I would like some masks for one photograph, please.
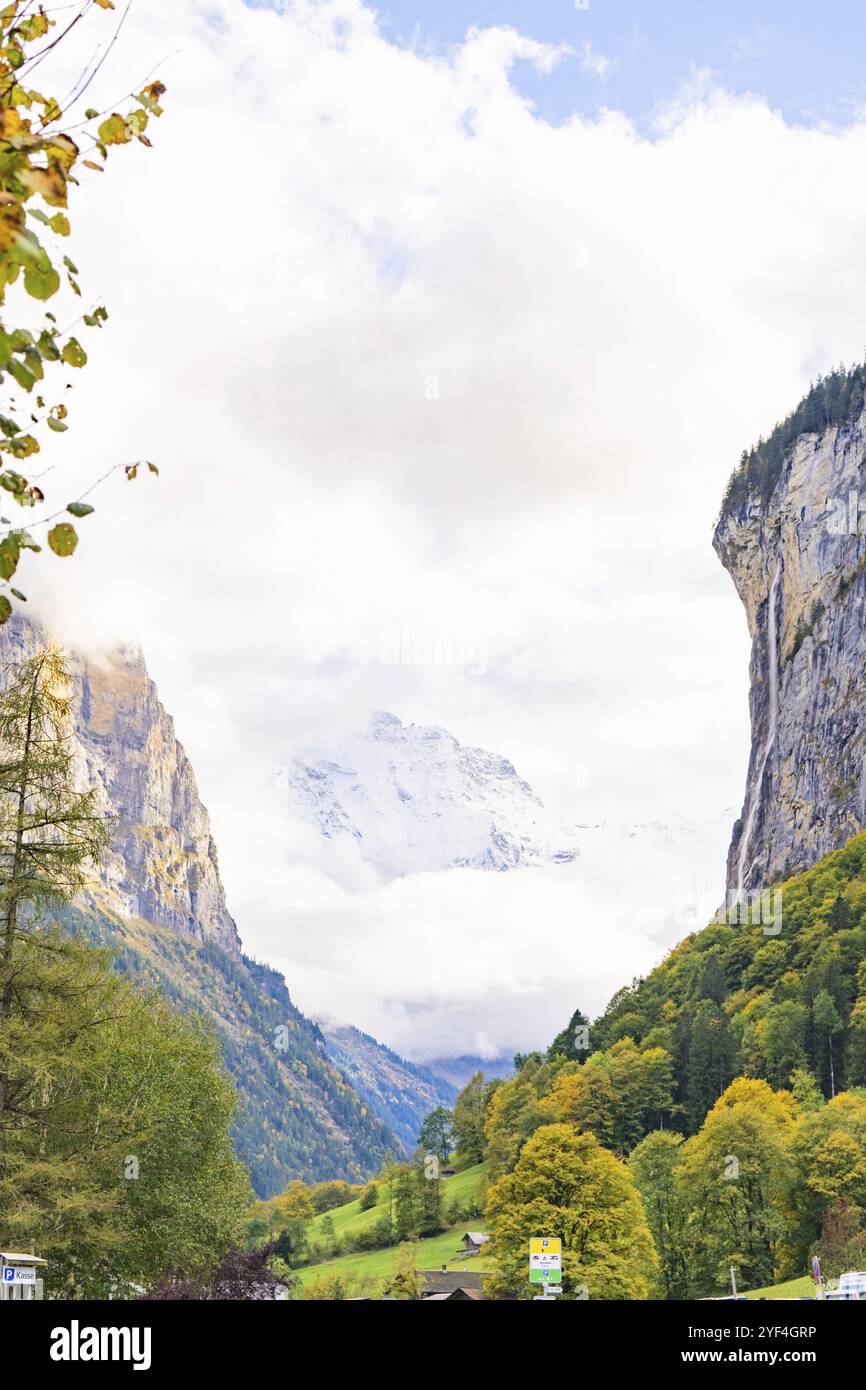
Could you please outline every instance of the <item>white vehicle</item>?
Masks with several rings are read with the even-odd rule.
[[[828,1290],[825,1295],[825,1299],[834,1301],[847,1300],[861,1300],[866,1301],[866,1271],[844,1273],[840,1277],[838,1287],[834,1290]]]

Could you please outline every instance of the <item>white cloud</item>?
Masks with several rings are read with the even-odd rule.
[[[585,39],[582,45],[580,63],[582,70],[601,80],[605,79],[617,66],[616,60],[607,57],[596,50],[590,40]]]
[[[815,371],[862,354],[866,301],[862,248],[866,244],[865,125],[834,132],[790,127],[757,98],[734,99],[705,76],[668,103],[651,140],[616,111],[549,127],[508,84],[508,66],[518,57],[548,68],[559,52],[502,29],[472,32],[446,59],[394,47],[356,0],[290,5],[282,16],[228,0],[180,0],[137,7],[86,100],[107,105],[165,57],[166,109],[151,150],[118,150],[73,207],[74,254],[90,292],[104,291],[112,316],[75,388],[72,430],[53,447],[67,493],[118,459],[155,458],[162,477],[105,485],[74,561],[28,560],[23,587],[77,640],[138,637],[191,755],[213,820],[230,898],[249,949],[284,961],[299,1004],[347,1014],[409,1047],[408,1018],[440,1050],[464,1031],[448,1015],[512,1046],[558,1026],[570,1000],[592,1007],[657,953],[658,924],[646,901],[670,902],[684,869],[645,865],[628,907],[614,883],[640,872],[628,859],[597,886],[591,922],[557,929],[546,877],[442,883],[447,911],[438,946],[423,953],[410,885],[362,899],[340,898],[284,863],[282,834],[266,791],[272,767],[292,748],[359,725],[376,706],[505,754],[565,820],[646,820],[676,808],[704,820],[741,798],[747,753],[746,622],[709,546],[714,511],[739,452],[791,408]],[[393,665],[380,661],[382,633],[408,623],[484,638],[486,667]]]

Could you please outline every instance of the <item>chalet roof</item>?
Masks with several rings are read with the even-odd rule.
[[[471,1290],[483,1292],[483,1275],[476,1273],[471,1273],[465,1270],[441,1271],[421,1271],[425,1296],[434,1293],[449,1293],[460,1287],[464,1292]]]
[[[487,1233],[477,1232],[466,1232],[462,1238],[464,1241],[468,1239],[472,1241],[475,1245],[480,1245],[488,1241],[490,1237]]]

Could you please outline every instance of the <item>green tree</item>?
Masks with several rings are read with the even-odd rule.
[[[424,1237],[435,1234],[444,1228],[442,1195],[443,1183],[439,1176],[431,1172],[423,1161],[416,1170],[416,1180],[418,1188],[417,1207],[418,1233]]]
[[[362,1211],[366,1211],[377,1205],[379,1198],[379,1188],[378,1184],[374,1182],[370,1182],[364,1189],[359,1200],[359,1206]]]
[[[723,1092],[733,1076],[733,1052],[726,1015],[720,1005],[711,999],[703,999],[694,1010],[691,1021],[686,1067],[686,1109],[691,1130],[698,1129],[709,1109]]]
[[[419,1143],[429,1152],[435,1154],[442,1164],[447,1163],[451,1150],[451,1116],[446,1108],[439,1106],[427,1115],[420,1128]]]
[[[641,1195],[660,1264],[660,1279],[666,1299],[680,1300],[687,1297],[687,1276],[684,1245],[685,1214],[679,1193],[677,1179],[683,1155],[683,1136],[675,1132],[658,1130],[645,1137],[630,1155],[629,1166]]]
[[[825,1103],[824,1097],[813,1073],[806,1068],[795,1068],[791,1075],[790,1082],[790,1090],[801,1112],[810,1112],[821,1108]]]
[[[495,1271],[490,1281],[493,1291],[529,1296],[527,1258],[530,1236],[559,1236],[563,1245],[562,1285],[567,1299],[588,1295],[594,1299],[644,1299],[650,1296],[658,1276],[658,1261],[637,1187],[626,1165],[600,1146],[592,1134],[576,1134],[569,1124],[549,1124],[525,1141],[514,1171],[500,1178],[490,1189],[487,1209]]]
[[[38,1248],[51,1260],[51,1274],[73,1296],[106,1294],[115,1284],[156,1281],[176,1261],[204,1275],[239,1236],[250,1195],[247,1177],[234,1156],[228,1131],[236,1105],[235,1092],[222,1070],[217,1045],[203,1022],[178,1015],[153,996],[124,982],[110,967],[109,955],[74,935],[64,934],[55,916],[81,887],[107,844],[111,828],[98,812],[94,793],[75,790],[69,738],[68,676],[58,651],[49,648],[8,671],[0,697],[0,1223],[10,1239]]]
[[[589,1048],[584,1041],[584,1036],[588,1040],[588,1028],[589,1020],[579,1008],[574,1011],[568,1024],[554,1039],[548,1050],[548,1058],[560,1057],[568,1061],[585,1060]]]
[[[808,1021],[808,1010],[804,1004],[791,1000],[786,1000],[769,1008],[758,1029],[758,1044],[765,1059],[766,1077],[774,1087],[786,1086],[795,1071],[803,1067],[805,1060],[805,1038]]]
[[[486,1092],[483,1073],[479,1070],[471,1079],[455,1099],[451,1121],[452,1137],[457,1153],[472,1165],[484,1159],[485,1143],[484,1127]]]
[[[802,1264],[806,1261],[821,1231],[826,1212],[831,1208],[843,1205],[861,1222],[866,1224],[866,1097],[859,1093],[841,1093],[825,1104],[804,1114],[797,1128],[792,1147],[791,1182],[788,1205],[793,1221],[792,1258]]]
[[[394,1232],[398,1240],[403,1241],[410,1236],[417,1236],[419,1229],[419,1193],[416,1172],[410,1165],[402,1165],[396,1178],[394,1189]]]
[[[101,1297],[130,1283],[149,1285],[177,1268],[202,1279],[240,1238],[252,1196],[246,1172],[235,1157],[229,1132],[237,1096],[221,1065],[217,1043],[204,1021],[181,1015],[155,997],[131,986],[109,969],[105,955],[82,941],[65,942],[57,933],[46,937],[55,971],[63,974],[64,989],[53,991],[50,1005],[41,1010],[18,1058],[21,1070],[38,1072],[48,1101],[7,1132],[0,1195],[0,1220],[11,1241],[38,1249],[49,1261],[53,1289],[71,1297]]]
[[[738,1269],[742,1287],[758,1287],[773,1283],[781,1258],[787,1229],[784,1196],[790,1177],[790,1157],[796,1111],[794,1099],[786,1092],[775,1093],[763,1080],[738,1078],[729,1086],[710,1111],[699,1133],[685,1143],[678,1171],[679,1198],[686,1213],[684,1235],[691,1296],[707,1296],[726,1286],[728,1266]]]
[[[528,1073],[528,1068],[524,1068],[515,1078],[504,1082],[493,1091],[485,1118],[486,1153],[492,1178],[509,1171],[516,1162],[523,1143],[540,1125],[548,1122],[549,1116],[541,1106],[536,1084]]]
[[[560,1072],[546,1096],[541,1100],[541,1108],[552,1121],[570,1123],[580,1130],[593,1133],[603,1147],[611,1145],[613,1140],[617,1099],[612,1080],[607,1070],[596,1062],[580,1067],[569,1065]]]

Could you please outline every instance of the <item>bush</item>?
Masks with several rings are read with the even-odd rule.
[[[345,1248],[354,1252],[360,1252],[386,1248],[392,1244],[393,1238],[390,1222],[388,1216],[383,1216],[374,1224],[365,1230],[360,1231],[347,1238]]]

